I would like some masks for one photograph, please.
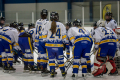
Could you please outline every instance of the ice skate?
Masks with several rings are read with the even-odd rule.
[[[46,69],[48,68],[43,68],[41,72],[42,77],[47,76],[49,76],[47,75],[51,72],[50,71]]]
[[[78,74],[74,73],[73,73],[71,77],[72,77],[73,80],[76,80],[78,78]]]
[[[8,72],[8,67],[7,66],[3,66],[3,71],[4,73],[8,73],[9,71]]]
[[[24,69],[23,73],[29,72],[30,70],[31,69],[27,66],[29,65],[24,65]]]
[[[41,73],[41,66],[37,66],[36,73],[39,74]]]
[[[114,73],[110,73],[107,75],[112,76],[118,76],[118,70],[117,69]]]
[[[29,73],[31,74],[36,72],[36,68],[35,70],[34,65],[30,65],[30,72]]]
[[[2,70],[3,66],[1,62],[0,65],[0,70]]]
[[[53,71],[55,70],[51,70],[50,75],[51,78],[54,78],[56,75],[57,74]]]
[[[62,76],[62,77],[66,77],[66,73],[67,74],[65,71],[61,70]]]
[[[82,75],[83,80],[86,80],[86,75],[88,74],[84,73]]]
[[[9,66],[8,71],[9,69],[9,74],[12,73],[13,73],[17,70],[12,66]]]

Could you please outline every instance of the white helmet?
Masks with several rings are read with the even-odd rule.
[[[97,22],[97,26],[100,27],[105,27],[105,21],[104,20],[100,20],[98,21]]]

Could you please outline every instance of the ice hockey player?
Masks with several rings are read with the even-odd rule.
[[[33,52],[33,48],[32,39],[32,35],[30,33],[26,32],[25,31],[24,27],[22,26],[20,26],[16,29],[18,29],[20,33],[19,36],[18,42],[21,49],[24,54],[24,60],[23,58],[24,64],[24,72],[29,71],[30,69],[30,73],[31,73],[35,71],[34,66]],[[28,68],[28,66],[29,66],[29,67]]]
[[[5,23],[5,18],[4,17],[0,17],[0,33],[2,31],[4,23]],[[2,68],[2,60],[1,49],[0,50],[0,68]],[[1,43],[0,45],[1,47]]]
[[[20,60],[19,62],[18,57],[21,57],[22,59],[22,52],[20,48],[18,43],[14,44],[13,47],[14,59],[13,63],[19,63],[20,65]],[[19,32],[16,28],[20,26],[24,26],[22,22],[17,22],[19,23],[15,22],[12,22],[14,23],[10,23],[10,25],[11,29],[15,31],[17,36],[19,36]],[[16,38],[17,40],[18,42],[18,37]],[[18,25],[18,26],[17,27],[17,25]]]
[[[50,70],[51,77],[55,77],[55,59],[57,59],[58,64],[61,71],[63,77],[66,75],[65,70],[64,64],[63,49],[63,43],[66,43],[67,42],[66,37],[66,30],[64,25],[60,22],[57,21],[59,21],[59,17],[58,13],[54,12],[53,13],[52,11],[50,16],[51,22],[49,22],[46,24],[43,32],[43,36],[42,36],[45,43],[46,43],[45,45],[48,51],[49,62]]]
[[[1,47],[0,48],[2,52],[2,57],[3,69],[6,73],[6,70],[9,70],[9,72],[17,70],[13,67],[13,58],[12,45],[13,43],[17,43],[16,37],[18,36],[16,35],[14,30],[13,30],[8,26],[6,26],[6,28],[5,26],[1,32],[1,34],[0,39],[1,37],[0,43]]]
[[[42,33],[44,31],[44,27],[47,23],[48,22],[47,18],[48,12],[46,9],[43,9],[41,12],[41,19],[38,19],[36,22],[36,26],[35,24],[36,30],[36,34],[35,43],[35,47],[37,44],[38,52],[37,65],[37,71],[42,71],[42,73],[49,73],[49,71],[47,69],[47,64],[48,62],[46,50],[45,43],[43,42]]]
[[[116,66],[113,58],[114,58],[117,47],[117,42],[116,44],[117,40],[117,37],[113,30],[108,26],[107,28],[105,25],[105,21],[101,20],[100,19],[97,23],[98,28],[94,30],[96,31],[95,32],[93,36],[93,37],[95,40],[95,49],[98,50],[98,51],[95,56],[94,63],[94,71],[92,73],[95,77],[98,76],[100,76],[104,74],[105,72],[106,74],[106,66],[108,70],[107,73],[110,75],[114,75],[118,73],[117,68]]]
[[[70,46],[73,46],[71,45],[70,44],[70,43],[67,44],[65,44],[66,49],[67,49],[66,53],[68,60],[70,57]],[[66,33],[72,25],[72,23],[71,22],[67,22],[66,25]]]
[[[82,27],[81,22],[78,18],[77,20],[73,21],[73,26],[75,27],[71,27],[68,31],[68,36],[70,40],[74,46],[73,47],[73,53],[74,57],[73,66],[73,73],[72,77],[76,77],[75,78],[78,76],[78,72],[80,59],[81,59],[82,73],[83,78],[85,75],[86,77],[87,69],[87,58],[89,58],[91,46],[92,39],[90,37],[90,33]]]
[[[112,19],[113,14],[111,12],[107,12],[105,15],[105,20],[106,18],[105,25],[105,26],[110,28],[113,29],[117,28],[117,22],[116,21]]]
[[[28,25],[28,32],[32,35],[32,39],[33,47],[35,45],[34,41],[35,43],[35,39],[36,31],[35,24],[31,23],[29,24]]]
[[[97,27],[97,22],[96,20],[93,24],[93,29],[91,29],[91,35],[93,38],[94,31]]]

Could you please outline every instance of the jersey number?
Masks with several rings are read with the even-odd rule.
[[[58,28],[56,33],[55,36],[58,36],[60,38],[61,37],[61,33],[59,32],[61,32],[60,28]],[[55,38],[52,33],[50,37],[51,38]],[[51,29],[50,28],[50,30],[51,30]]]
[[[81,33],[85,34],[85,32],[81,29],[80,28],[78,32]]]
[[[32,35],[34,32],[32,29],[29,33]]]
[[[41,25],[36,27],[38,28],[36,29],[36,31],[37,29],[36,34],[41,34],[42,25],[41,27]]]
[[[105,35],[114,34],[111,30],[107,29],[104,29],[104,33]]]

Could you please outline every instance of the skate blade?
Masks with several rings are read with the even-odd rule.
[[[41,74],[41,71],[36,71],[36,74]]]
[[[9,73],[9,71],[7,70],[3,70],[4,73]]]
[[[108,74],[108,76],[119,76],[119,74],[114,74],[112,75]]]
[[[23,73],[29,73],[31,71],[27,70],[24,70]]]
[[[33,74],[37,73],[35,72],[37,71],[31,71],[28,73]]]
[[[15,70],[9,70],[9,75],[11,73],[15,73]]]
[[[43,77],[45,77],[51,74],[49,73],[41,73],[42,78]]]

